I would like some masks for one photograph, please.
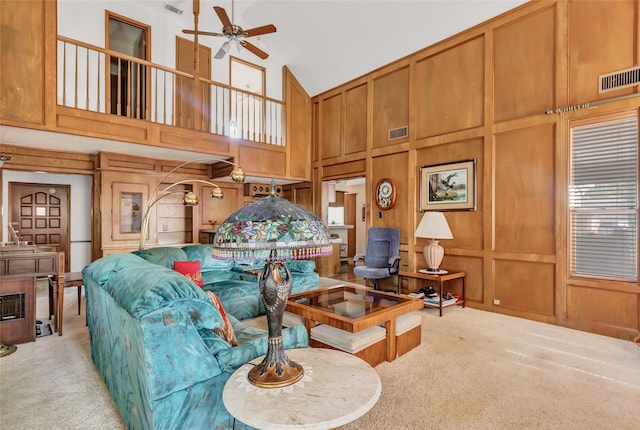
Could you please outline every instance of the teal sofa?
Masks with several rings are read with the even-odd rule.
[[[204,284],[202,289],[214,292],[223,304],[225,311],[239,320],[244,320],[265,314],[265,309],[259,298],[260,296],[256,271],[262,270],[264,265],[263,261],[246,261],[236,262],[216,259],[212,257],[212,244],[196,244],[180,248],[168,247],[160,247],[134,251],[133,254],[137,255],[150,262],[172,269],[174,261],[199,261]],[[292,275],[293,283],[291,295],[319,288],[319,276],[315,269],[315,263],[310,260],[289,260],[287,264]]]
[[[234,348],[214,331],[224,325],[221,313],[205,291],[183,275],[161,264],[155,264],[133,253],[108,255],[83,268],[90,346],[92,359],[102,376],[126,427],[130,429],[216,429],[247,428],[228,414],[222,402],[222,389],[233,371],[243,364],[267,352],[267,331],[246,325],[234,317],[233,312],[227,312],[238,342]],[[283,341],[286,349],[309,346],[307,335],[303,326],[283,329]],[[222,272],[211,276],[227,277]],[[216,279],[211,285],[226,281]]]

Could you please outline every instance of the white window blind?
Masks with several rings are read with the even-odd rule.
[[[570,228],[571,244],[571,272],[575,275],[602,277],[637,281],[637,224],[638,206],[637,202],[638,164],[638,119],[634,117],[574,127],[571,131]]]

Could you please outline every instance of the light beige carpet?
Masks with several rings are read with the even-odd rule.
[[[610,429],[620,430],[640,428],[640,347],[630,342],[468,308],[452,307],[441,318],[432,310],[423,310],[422,345],[392,362],[385,362],[376,367],[382,381],[381,399],[368,414],[340,429]],[[76,289],[68,288],[65,294],[64,336],[51,335],[30,343],[18,345],[17,353],[0,359],[0,429],[73,429],[122,429],[122,424],[99,374],[91,362],[84,313],[76,315]],[[40,288],[37,312],[39,319],[47,321],[46,289]]]

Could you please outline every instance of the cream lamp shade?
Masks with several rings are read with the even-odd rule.
[[[423,252],[428,272],[439,273],[439,266],[444,256],[444,248],[438,242],[439,239],[454,239],[443,212],[436,212],[430,211],[425,212],[415,232],[415,237],[418,237],[431,239],[427,246],[424,247]]]

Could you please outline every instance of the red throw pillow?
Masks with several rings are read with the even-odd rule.
[[[216,294],[210,291],[206,291],[215,306],[216,306],[220,313],[224,322],[224,326],[214,330],[216,334],[229,343],[232,347],[237,345],[237,341],[233,327],[224,309],[222,304]]]
[[[200,268],[200,261],[174,261],[173,266],[174,270],[182,274],[193,281],[197,285],[201,287],[204,285],[202,274]]]

